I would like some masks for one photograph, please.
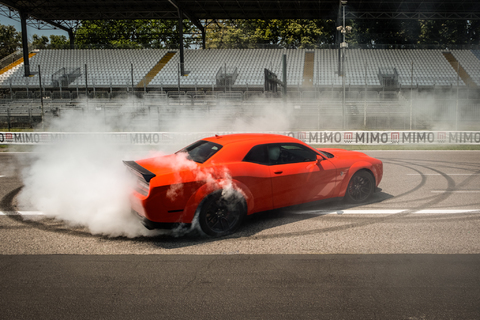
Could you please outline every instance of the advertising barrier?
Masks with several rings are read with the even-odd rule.
[[[392,144],[396,145],[415,144],[480,144],[480,131],[283,131],[279,132],[267,132],[294,137],[303,141],[308,144],[317,145],[385,145]],[[184,143],[189,143],[209,136],[237,133],[241,132],[196,132],[192,133],[180,132],[106,132],[83,133],[61,132],[0,132],[0,144],[15,144],[27,145],[48,144],[66,141],[101,141],[118,144],[133,145],[158,145]]]

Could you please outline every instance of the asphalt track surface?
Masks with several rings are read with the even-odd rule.
[[[167,235],[150,238],[110,238],[91,234],[84,228],[72,228],[59,221],[31,215],[38,209],[18,207],[15,199],[22,186],[20,170],[28,165],[27,154],[0,154],[0,319],[307,319],[480,319],[480,151],[366,151],[371,155],[384,161],[385,174],[379,191],[368,204],[354,207],[335,201],[310,205],[257,215],[250,218],[236,234],[222,239],[207,239],[192,234],[178,238]]]

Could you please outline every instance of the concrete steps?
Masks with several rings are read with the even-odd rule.
[[[309,87],[313,86],[314,68],[314,59],[315,53],[313,52],[306,52],[305,55],[304,65],[303,78],[303,86],[308,87]]]
[[[461,65],[451,52],[443,52],[444,56],[451,65],[456,72],[458,72],[459,77],[460,77],[467,86],[472,88],[476,88],[478,87],[476,83],[471,78],[466,71]]]
[[[165,66],[171,59],[176,53],[177,52],[167,52],[158,62],[147,74],[145,77],[145,86],[147,86],[155,77]],[[142,79],[135,87],[140,88],[144,87],[144,82]]]

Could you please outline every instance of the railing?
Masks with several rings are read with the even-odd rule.
[[[23,52],[19,50],[18,50],[0,60],[0,69],[2,69],[7,66],[14,62],[20,58],[23,57]]]
[[[54,87],[66,87],[74,81],[81,76],[81,72],[80,68],[61,68],[61,69],[54,73],[51,77],[51,86]]]
[[[229,87],[233,86],[236,80],[238,75],[238,71],[237,67],[232,67],[222,66],[224,67],[220,67],[216,74],[216,82],[217,86],[225,87]]]
[[[383,87],[390,88],[394,88],[398,87],[399,83],[398,82],[398,76],[399,76],[397,71],[396,68],[379,67],[378,78],[379,76],[380,83]]]
[[[202,123],[204,118],[228,129],[229,123],[226,119],[245,119],[246,124],[254,118],[270,123],[267,110],[275,110],[276,116],[284,117],[290,128],[301,130],[337,130],[342,128],[342,104],[340,91],[289,91],[285,102],[280,92],[274,95],[258,91],[240,92],[180,91],[136,92],[135,96],[123,91],[112,92],[106,91],[57,91],[42,92],[46,125],[51,119],[73,112],[78,117],[97,115],[109,123],[113,123],[125,115],[132,118],[134,129],[152,131],[164,131],[172,128],[177,121],[192,120]],[[406,91],[383,91],[377,92],[347,91],[345,104],[346,124],[348,130],[379,129],[409,130],[412,122],[412,129],[480,130],[480,94],[474,91],[468,99],[470,90],[463,90],[457,95],[456,91],[435,93],[410,92]],[[18,91],[12,96],[0,100],[0,128],[8,129],[19,128],[35,128],[41,121],[41,112],[40,91]],[[175,118],[182,114],[182,120]]]

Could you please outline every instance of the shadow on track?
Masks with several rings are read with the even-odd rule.
[[[259,213],[249,216],[237,232],[229,236],[218,238],[209,238],[202,236],[198,230],[193,230],[179,236],[169,232],[153,237],[139,237],[131,239],[126,237],[111,237],[91,234],[86,227],[71,227],[62,221],[50,218],[40,217],[33,219],[25,219],[21,214],[14,214],[18,211],[14,204],[15,197],[23,188],[19,187],[10,192],[0,200],[0,210],[12,212],[8,217],[29,227],[45,231],[72,235],[82,237],[92,237],[107,241],[135,242],[166,249],[174,249],[193,246],[218,241],[228,241],[246,238],[260,239],[289,237],[308,234],[329,232],[373,224],[384,221],[386,217],[363,219],[347,218],[353,222],[341,226],[282,234],[258,235],[262,231],[310,219],[322,219],[325,215],[324,211],[338,211],[351,209],[358,206],[348,204],[339,199],[330,199]],[[376,192],[370,200],[362,205],[382,202],[394,196],[383,192]]]

